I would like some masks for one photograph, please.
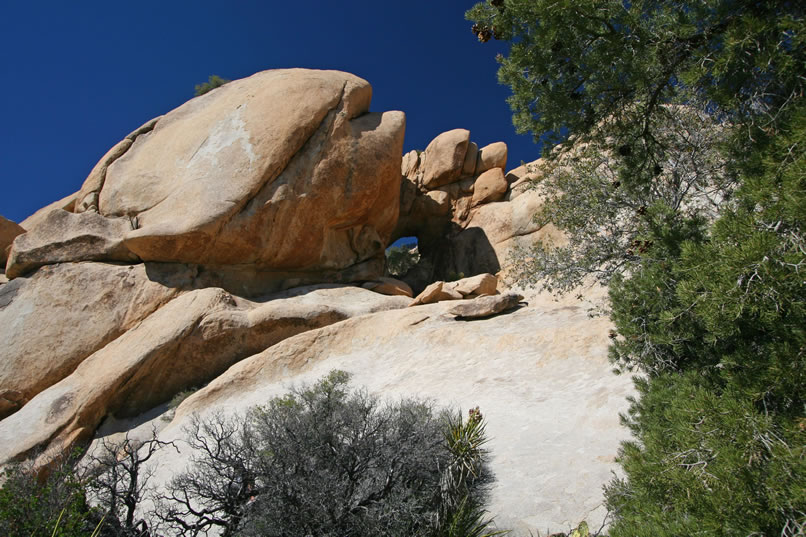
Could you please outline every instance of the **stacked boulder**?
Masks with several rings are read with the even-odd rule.
[[[403,156],[400,201],[400,217],[392,239],[416,235],[422,260],[404,279],[418,293],[434,280],[449,280],[484,273],[497,273],[506,266],[509,253],[517,246],[531,246],[538,240],[549,238],[562,239],[552,225],[541,227],[534,222],[533,216],[542,204],[542,197],[528,185],[539,176],[540,162],[522,166],[506,174],[507,146],[501,141],[480,148],[470,140],[470,131],[463,129],[456,129],[438,135],[422,152],[412,151]]]
[[[507,145],[501,141],[479,149],[476,143],[470,141],[470,131],[463,129],[456,129],[441,134],[434,139],[423,152],[412,151],[403,156],[402,171],[404,178],[401,188],[401,213],[397,230],[404,235],[430,227],[422,224],[423,219],[429,220],[449,216],[451,221],[458,223],[466,219],[471,208],[484,203],[500,201],[507,192],[508,184],[504,174],[507,158]]]

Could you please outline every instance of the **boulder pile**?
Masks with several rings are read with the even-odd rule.
[[[530,181],[536,178],[538,165],[523,165],[506,174],[507,146],[501,141],[480,148],[470,140],[470,131],[463,129],[456,129],[438,135],[422,152],[412,151],[404,155],[401,169],[403,177],[400,195],[400,217],[391,238],[416,236],[421,260],[417,267],[403,278],[417,293],[434,280],[448,280],[483,273],[495,274],[505,267],[510,251],[518,246],[527,246],[548,238],[561,242],[562,237],[552,225],[539,226],[532,218],[544,201],[539,193],[529,188]]]
[[[0,219],[0,316],[0,466],[31,457],[42,464],[103,434],[145,438],[156,428],[161,441],[176,440],[180,451],[168,450],[152,459],[155,486],[164,486],[194,455],[182,436],[193,417],[243,411],[287,390],[291,382],[312,381],[334,369],[344,369],[370,391],[390,397],[419,396],[453,408],[481,406],[489,422],[492,469],[497,478],[489,507],[500,525],[523,533],[570,528],[584,518],[596,525],[604,516],[600,486],[609,479],[619,442],[626,435],[617,418],[632,390],[629,378],[612,378],[606,354],[610,323],[606,318],[590,319],[583,304],[532,293],[509,293],[500,280],[510,248],[557,233],[550,225],[538,228],[531,217],[543,201],[526,186],[533,173],[525,166],[506,173],[507,147],[499,142],[480,148],[460,129],[441,134],[421,153],[402,154],[405,119],[403,112],[369,113],[372,90],[366,81],[341,71],[271,70],[220,87],[138,127],[104,155],[75,194],[48,205],[20,223]],[[399,280],[385,275],[385,249],[397,238],[416,235],[422,260]],[[197,391],[173,410],[167,406],[173,396],[190,388]],[[603,291],[594,288],[585,298],[595,302]]]

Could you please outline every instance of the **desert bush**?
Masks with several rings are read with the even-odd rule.
[[[199,84],[195,86],[195,96],[200,96],[205,94],[212,90],[225,84],[231,81],[230,80],[222,78],[216,75],[211,75],[206,83]]]
[[[216,414],[203,419],[196,416],[187,428],[187,444],[194,450],[189,466],[172,480],[165,491],[156,495],[148,486],[154,470],[148,463],[159,449],[178,446],[158,440],[155,431],[147,441],[136,441],[127,436],[120,442],[102,440],[85,457],[72,456],[44,472],[30,464],[9,467],[0,494],[0,534],[12,537],[154,537],[158,535],[284,536],[315,535],[319,537],[339,536],[482,537],[501,534],[490,530],[483,504],[492,476],[487,466],[485,421],[477,407],[466,418],[414,398],[385,403],[365,391],[349,388],[349,375],[336,370],[313,385],[300,387],[238,417]],[[145,508],[145,498],[153,499],[154,509]]]
[[[491,476],[486,464],[484,420],[476,408],[466,422],[459,416],[436,410],[431,403],[410,399],[384,403],[364,390],[350,390],[348,374],[337,370],[313,385],[297,388],[240,418],[229,418],[219,415],[204,420],[196,419],[188,430],[190,444],[197,450],[191,466],[171,483],[171,492],[163,497],[163,520],[182,535],[194,535],[217,531],[224,535],[259,536],[315,535],[320,536],[452,536],[450,525],[476,526],[477,535],[483,535],[488,525],[482,506]]]
[[[94,450],[90,451],[82,462],[83,467],[87,468],[88,478],[84,479],[82,485],[91,495],[92,502],[97,505],[96,509],[104,512],[104,520],[99,529],[101,537],[147,537],[151,535],[147,517],[140,510],[144,500],[149,493],[148,483],[155,470],[147,464],[160,449],[166,446],[176,447],[173,443],[160,441],[157,437],[156,431],[152,430],[151,436],[145,442],[130,438],[128,433],[121,442],[101,440]]]
[[[0,487],[0,535],[8,537],[86,537],[92,533],[102,515],[91,510],[87,503],[86,494],[79,475],[75,471],[75,464],[78,459],[78,454],[72,454],[63,460],[55,462],[48,473],[38,468],[32,462],[10,465],[4,472],[2,489]]]

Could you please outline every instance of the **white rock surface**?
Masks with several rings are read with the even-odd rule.
[[[613,376],[606,355],[608,320],[588,318],[587,304],[574,301],[555,302],[545,295],[528,295],[530,306],[485,320],[456,321],[444,312],[454,303],[435,304],[357,317],[288,339],[231,367],[228,371],[180,405],[172,422],[160,435],[163,440],[183,438],[182,429],[194,413],[240,412],[282,393],[298,382],[312,382],[336,368],[351,372],[355,384],[387,397],[420,396],[465,411],[478,405],[488,421],[492,467],[497,479],[488,508],[500,527],[514,529],[516,536],[567,530],[583,519],[597,528],[605,514],[602,504],[602,485],[610,479],[619,442],[627,437],[627,431],[619,426],[618,413],[627,410],[626,397],[634,392],[629,378]],[[186,463],[187,451],[181,457],[166,449],[159,460],[158,480],[164,483]]]

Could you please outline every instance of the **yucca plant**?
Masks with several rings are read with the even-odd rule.
[[[445,441],[447,449],[451,455],[451,462],[443,472],[441,484],[441,509],[435,537],[488,537],[505,534],[506,531],[488,531],[492,519],[487,519],[483,504],[492,475],[487,467],[487,448],[486,423],[478,407],[469,410],[467,420],[463,421],[461,414],[448,414],[445,432]]]
[[[59,526],[66,511],[65,507],[60,513],[53,530],[51,537],[57,537],[59,534]],[[106,517],[106,515],[104,515],[95,527],[93,531],[89,537],[99,537],[101,528]]]
[[[491,537],[508,534],[509,530],[490,530],[489,526],[493,523],[492,519],[486,517],[486,512],[481,505],[473,501],[466,495],[460,502],[458,507],[434,537]]]

